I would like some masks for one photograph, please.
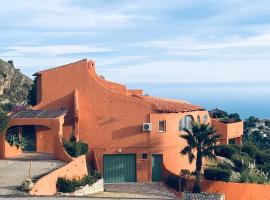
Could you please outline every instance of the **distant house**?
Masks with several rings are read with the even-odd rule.
[[[224,111],[217,108],[216,109],[209,111],[209,116],[210,114],[211,118],[221,118],[228,117],[228,113]]]
[[[257,128],[261,127],[265,127],[265,122],[262,120],[255,122],[255,127]]]
[[[188,128],[192,122],[211,123],[223,137],[221,143],[227,144],[230,139],[236,139],[240,145],[243,132],[243,123],[225,124],[210,118],[209,113],[203,107],[179,100],[167,99],[144,95],[142,90],[127,89],[126,86],[105,80],[96,74],[96,66],[94,61],[85,59],[77,62],[35,73],[37,86],[37,105],[30,110],[24,110],[10,115],[9,128],[0,137],[0,154],[2,158],[12,157],[22,153],[22,150],[11,146],[5,141],[5,135],[17,131],[26,141],[25,153],[29,152],[50,153],[60,160],[66,160],[66,153],[61,142],[74,134],[78,140],[85,142],[89,145],[88,160],[96,166],[102,173],[106,182],[136,182],[161,181],[166,171],[178,174],[181,169],[187,169],[194,170],[194,163],[189,165],[188,158],[179,154],[187,142],[178,135],[184,134],[183,129]]]

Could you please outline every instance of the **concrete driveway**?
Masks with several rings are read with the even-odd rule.
[[[25,153],[17,157],[10,159],[0,160],[0,195],[11,195],[11,194],[15,195],[20,193],[16,188],[21,185],[25,178],[29,176],[29,169],[31,177],[37,176],[51,171],[64,165],[64,162],[58,160],[54,160],[52,155],[48,154]],[[30,168],[30,160],[31,162],[31,171]]]

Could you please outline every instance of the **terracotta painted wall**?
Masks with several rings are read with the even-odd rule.
[[[223,136],[222,142],[220,143],[224,144],[228,144],[228,140],[232,138],[238,138],[242,136],[243,132],[243,122],[239,122],[228,124],[222,123],[220,122],[216,119],[212,119],[211,122],[212,126],[216,128],[214,129],[217,129],[217,132]]]
[[[87,169],[86,160],[85,156],[80,156],[64,166],[54,171],[43,177],[36,182],[34,187],[30,192],[31,195],[54,195],[57,191],[56,185],[58,177],[65,177],[69,179],[71,179],[75,178],[79,179],[88,174]]]
[[[241,137],[243,133],[243,122],[235,122],[237,123],[228,124],[227,127],[228,125],[227,131],[228,129],[228,135],[227,133],[228,138],[232,138]]]
[[[229,183],[217,181],[210,181],[204,180],[202,183],[202,190],[206,192],[215,193],[221,193],[225,194],[225,199],[228,200],[270,200],[270,196],[269,193],[270,189],[270,185],[251,184],[237,183]]]
[[[36,138],[37,152],[42,153],[53,153],[54,151],[54,140],[53,133],[50,128],[50,127],[41,126],[37,126],[36,129]]]
[[[153,129],[150,135],[151,146],[156,147],[158,146],[163,147],[160,151],[163,155],[164,164],[166,168],[172,172],[178,175],[181,169],[188,169],[192,171],[194,170],[195,165],[188,162],[187,156],[181,156],[180,152],[186,145],[186,141],[179,136],[185,132],[179,130],[179,124],[181,120],[184,116],[189,115],[193,117],[196,122],[198,115],[203,123],[203,117],[207,114],[208,118],[207,124],[210,118],[207,111],[195,111],[197,112],[179,113],[175,113],[155,114],[151,114],[151,121],[153,125]],[[163,133],[158,132],[158,122],[166,119],[166,132],[161,132]]]
[[[67,96],[74,93],[74,89],[78,91],[79,106],[80,110],[79,115],[79,120],[80,140],[88,143],[89,147],[92,149],[98,149],[102,148],[117,149],[131,146],[144,149],[148,144],[148,135],[142,132],[142,122],[149,122],[149,114],[151,111],[151,105],[139,99],[122,95],[123,91],[123,87],[119,87],[119,92],[113,92],[109,87],[107,88],[103,82],[95,73],[95,67],[93,62],[85,60],[70,65],[42,73],[41,77],[43,87],[41,93],[42,99],[40,104],[35,107],[38,108],[51,108],[58,109],[63,106],[62,101]]]

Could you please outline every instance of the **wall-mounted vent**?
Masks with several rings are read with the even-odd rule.
[[[143,131],[146,132],[150,132],[152,129],[152,123],[143,123]]]

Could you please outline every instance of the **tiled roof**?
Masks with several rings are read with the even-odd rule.
[[[68,112],[65,110],[62,109],[58,110],[23,110],[16,113],[12,113],[10,117],[11,118],[56,118],[62,116],[60,115],[64,115]]]
[[[196,105],[193,105],[187,102],[176,100],[170,99],[166,99],[149,96],[144,96],[143,98],[147,101],[153,104],[153,110],[161,112],[175,113],[182,112],[187,112],[194,111],[203,110],[205,109],[201,107]]]

